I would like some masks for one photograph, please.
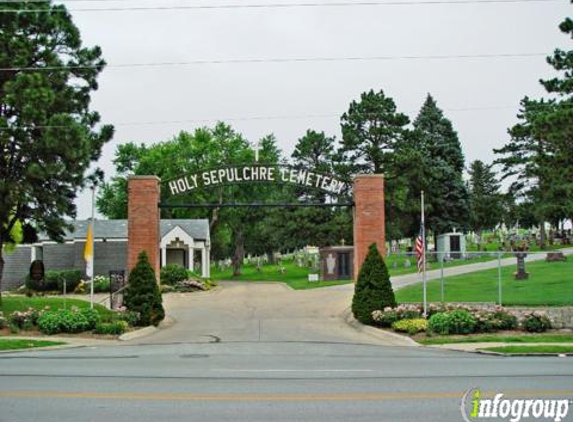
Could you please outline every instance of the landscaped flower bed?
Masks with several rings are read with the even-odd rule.
[[[552,325],[550,319],[544,311],[520,312],[498,306],[487,309],[480,307],[473,307],[459,304],[455,305],[449,304],[443,305],[429,304],[428,309],[428,319],[423,318],[423,309],[421,305],[415,304],[405,304],[392,308],[387,307],[383,310],[373,311],[372,316],[375,324],[381,327],[390,328],[398,332],[403,332],[413,335],[425,332],[427,336],[436,335],[464,335],[482,333],[493,333],[503,331],[522,331],[534,333],[540,333],[549,330]]]
[[[30,307],[24,311],[16,310],[6,315],[0,310],[0,334],[43,334],[47,335],[64,334],[78,334],[121,335],[137,324],[139,317],[137,313],[128,311],[124,307],[117,312],[110,312],[102,313],[95,309],[77,307],[73,305],[69,308],[62,308],[46,306],[41,309]]]

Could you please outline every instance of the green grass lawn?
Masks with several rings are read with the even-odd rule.
[[[301,268],[292,262],[285,262],[282,266],[286,269],[284,275],[279,271],[280,265],[264,265],[259,272],[255,265],[244,265],[241,269],[242,275],[238,277],[233,277],[231,268],[222,271],[212,267],[211,278],[215,280],[224,280],[254,282],[282,282],[288,284],[291,288],[299,290],[302,289],[309,289],[351,283],[352,280],[308,282],[309,269],[305,268]]]
[[[527,264],[526,269],[530,274],[529,280],[518,281],[514,279],[515,266],[502,267],[502,304],[507,305],[532,305],[536,306],[545,305],[573,305],[573,259],[566,262],[547,263],[543,261]],[[444,302],[496,302],[498,297],[498,268],[457,276],[444,278]],[[396,294],[397,301],[402,303],[422,301],[423,289],[421,282],[398,290]],[[433,302],[440,302],[440,280],[428,281],[428,301]]]
[[[481,350],[510,354],[522,354],[539,353],[541,354],[546,353],[550,353],[554,354],[559,353],[573,353],[573,345],[570,346],[566,345],[533,345],[531,346],[509,346],[495,347],[480,349]]]
[[[67,344],[64,342],[48,341],[42,340],[38,340],[8,339],[0,338],[0,350],[4,351],[7,350],[13,350],[34,348],[41,347],[54,346],[58,345]]]
[[[74,306],[81,308],[89,308],[90,303],[86,301],[75,299],[66,299],[59,297],[37,297],[15,296],[2,297],[2,301],[0,305],[0,310],[6,316],[15,311],[25,311],[30,308],[41,310],[48,306],[53,310],[64,308],[64,302],[68,309]],[[101,305],[95,304],[94,307],[103,317],[111,315],[113,312]]]
[[[432,337],[424,339],[417,339],[418,342],[425,345],[432,345],[462,343],[482,343],[489,342],[512,343],[573,343],[573,334],[553,334],[531,334],[515,335],[493,334],[486,334],[463,336],[448,336]]]

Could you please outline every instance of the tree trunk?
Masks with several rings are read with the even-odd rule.
[[[545,224],[543,221],[540,226],[540,248],[541,250],[545,250],[546,248],[546,235]]]
[[[242,231],[240,231],[235,234],[235,248],[234,253],[232,258],[233,272],[233,276],[241,276],[241,266],[243,262],[245,252],[244,243],[244,236]]]
[[[266,253],[268,262],[269,264],[273,264],[273,266],[276,262],[275,261],[275,256],[273,251],[267,251]]]

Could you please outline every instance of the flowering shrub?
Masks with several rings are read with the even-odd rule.
[[[184,292],[189,292],[193,291],[200,290],[202,291],[207,290],[205,286],[201,281],[193,279],[186,279],[188,280],[183,280],[178,282],[175,284],[177,291]]]
[[[551,328],[551,322],[547,315],[543,312],[535,311],[524,316],[521,322],[523,329],[528,332],[542,332],[546,331]]]
[[[485,310],[478,310],[473,312],[474,317],[477,319],[477,324],[476,331],[479,332],[486,333],[495,332],[501,330],[515,330],[518,326],[518,322],[517,317],[498,305],[493,311]]]
[[[9,321],[10,325],[18,330],[23,330],[27,331],[32,330],[37,323],[40,313],[39,311],[33,308],[29,308],[25,311],[14,311],[9,317]]]
[[[405,332],[411,335],[421,332],[427,331],[427,320],[420,318],[414,319],[404,319],[397,321],[392,324],[392,328],[396,331],[401,332]]]
[[[388,307],[384,308],[384,311],[373,311],[372,316],[373,319],[376,324],[385,327],[390,327],[395,322],[405,319],[419,319],[422,315],[422,310],[419,305],[411,304],[402,304],[394,308]]]

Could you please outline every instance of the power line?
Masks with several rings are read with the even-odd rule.
[[[427,1],[413,0],[394,1],[375,1],[341,2],[330,3],[322,2],[296,3],[274,3],[252,4],[192,5],[168,6],[143,6],[113,7],[66,9],[0,9],[0,13],[27,13],[50,12],[99,12],[122,11],[146,11],[169,10],[193,10],[244,9],[283,9],[290,8],[351,7],[405,6],[420,5],[444,5],[467,4],[491,4],[514,3],[544,3],[563,2],[563,0],[425,0]],[[34,3],[42,3],[42,1],[10,1],[9,3],[17,4]],[[77,1],[112,1],[110,0],[74,0]]]
[[[177,62],[158,62],[136,63],[114,64],[102,66],[94,65],[47,66],[0,68],[0,71],[38,71],[73,70],[103,68],[104,67],[113,69],[132,68],[155,67],[193,66],[197,65],[222,64],[246,64],[269,63],[289,63],[322,62],[365,61],[406,60],[436,60],[459,59],[498,59],[543,57],[547,56],[547,53],[494,53],[490,54],[461,54],[457,55],[395,56],[366,56],[344,57],[305,57],[283,58],[254,58],[232,59],[197,60]]]
[[[342,113],[330,113],[328,114],[311,114],[291,115],[257,116],[228,117],[224,118],[210,118],[183,120],[169,120],[157,121],[135,122],[125,122],[113,123],[114,126],[156,126],[178,124],[203,123],[222,121],[222,122],[245,121],[291,120],[308,119],[322,119],[339,118]],[[508,109],[516,109],[515,105],[511,106],[468,107],[443,109],[444,112],[461,112],[484,111],[490,111]],[[36,126],[18,126],[10,128],[0,127],[0,131],[4,131],[16,129],[62,129],[70,126],[65,125],[40,125]],[[376,116],[379,114],[373,113],[364,113],[361,115]],[[410,110],[403,112],[414,113],[420,110]]]

